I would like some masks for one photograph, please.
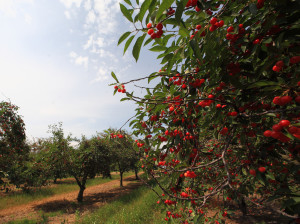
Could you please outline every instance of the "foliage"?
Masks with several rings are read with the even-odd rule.
[[[69,162],[72,151],[71,152],[72,148],[70,145],[72,141],[76,140],[70,135],[66,137],[65,137],[61,121],[57,124],[49,125],[49,131],[48,131],[52,136],[48,140],[44,142],[46,150],[43,158],[44,162],[50,166],[49,169],[51,172],[51,176],[55,183],[58,178],[62,178],[66,177],[69,173],[69,166],[68,162]]]
[[[25,129],[25,125],[20,115],[18,115],[18,107],[8,102],[1,101],[0,104],[0,185],[4,183],[3,178],[7,178],[10,182],[15,184],[19,186],[22,182],[19,180],[20,174],[24,168],[24,165],[28,158],[29,148],[26,142]]]
[[[136,146],[133,139],[130,135],[130,134],[125,131],[119,131],[112,129],[110,129],[105,132],[110,133],[110,135],[105,137],[110,137],[110,149],[113,155],[113,162],[120,174],[121,179],[120,180],[120,186],[123,186],[122,179],[123,181],[123,173],[128,171],[131,170],[135,170],[137,175],[137,171],[138,155],[136,150]]]
[[[217,194],[225,202],[231,201],[239,205],[244,214],[248,213],[247,204],[254,204],[260,207],[267,207],[285,216],[292,218],[299,217],[300,212],[299,195],[299,140],[300,136],[299,119],[300,100],[299,65],[300,59],[299,52],[300,6],[297,0],[229,0],[225,1],[209,0],[146,0],[142,3],[126,0],[124,4],[120,4],[122,12],[127,19],[134,24],[135,30],[126,33],[119,38],[119,44],[126,40],[124,50],[125,52],[136,36],[132,51],[133,57],[138,60],[141,47],[152,43],[151,51],[158,52],[162,67],[160,71],[136,80],[120,83],[113,72],[112,77],[116,80],[114,93],[121,92],[127,96],[121,100],[132,100],[137,103],[136,116],[130,124],[140,138],[137,144],[143,154],[140,158],[147,173],[152,177],[168,175],[170,181],[166,184],[159,184],[165,196],[161,199],[168,207],[167,219],[182,223],[222,222],[223,217],[229,216],[225,206],[216,217],[206,217],[207,206]],[[125,89],[125,84],[147,79],[149,84],[154,79],[158,81],[158,85],[143,87],[147,91],[142,99]],[[280,203],[279,207],[274,205],[274,201]]]

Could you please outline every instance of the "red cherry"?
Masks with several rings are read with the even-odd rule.
[[[260,39],[255,39],[253,42],[254,46],[255,45],[260,43]]]
[[[218,24],[219,27],[223,27],[224,23],[223,19],[222,21],[221,19],[219,22],[219,26]]]
[[[152,23],[148,23],[147,26],[148,29],[152,27]]]
[[[300,56],[295,56],[291,58],[290,59],[290,64],[295,64],[299,62],[300,62]]]
[[[196,28],[198,30],[199,30],[203,27],[201,25],[197,25]]]
[[[272,129],[276,132],[280,132],[281,131],[283,127],[279,124],[274,124],[276,125],[273,125]]]
[[[155,32],[151,34],[151,39],[155,39],[157,36],[157,34]]]
[[[118,88],[117,84],[115,87],[114,85],[114,89],[118,89]]]
[[[209,27],[209,31],[212,32],[217,28],[217,27],[213,25]]]
[[[182,86],[183,89],[186,89],[187,87],[186,83],[185,85],[184,83]]]
[[[281,72],[279,71],[283,68],[281,67],[279,67],[276,65],[274,66],[273,66],[272,70],[275,72]]]
[[[263,173],[266,172],[266,168],[264,167],[260,167],[258,168],[259,172]]]
[[[213,26],[217,21],[217,18],[213,17],[212,17],[210,21],[210,22]]]
[[[202,10],[197,6],[195,8],[195,12],[196,11],[198,12]]]
[[[158,23],[156,27],[158,30],[162,30],[163,26],[163,24],[162,23]]]
[[[149,29],[148,31],[148,35],[150,35],[154,33],[154,30],[153,29]]]
[[[237,112],[235,111],[233,112],[231,112],[231,116],[237,116]]]
[[[256,176],[256,171],[252,169],[248,172],[253,176]]]
[[[298,128],[294,126],[292,126],[288,128],[288,132],[291,134],[295,134],[298,133]]]
[[[234,27],[232,26],[231,26],[227,29],[227,33],[233,32],[234,31]]]
[[[272,131],[268,130],[267,130],[262,134],[266,137],[271,137]]]
[[[284,63],[281,59],[281,61],[278,61],[276,64],[276,66],[281,67],[285,66],[284,65]]]
[[[279,126],[280,125],[283,127],[288,127],[290,125],[290,121],[288,120],[282,120],[279,122]]]
[[[295,99],[296,104],[297,103],[300,103],[300,96],[297,96]]]
[[[272,131],[271,136],[273,138],[278,139],[281,135],[283,133],[280,132]]]
[[[169,108],[170,113],[171,112],[174,111],[174,107],[172,106],[170,107]]]
[[[283,96],[282,98],[281,96],[281,101],[283,105],[290,103],[292,101],[292,97],[290,96]]]
[[[277,105],[282,105],[281,101],[281,97],[277,96],[275,98],[274,96],[273,103]]]

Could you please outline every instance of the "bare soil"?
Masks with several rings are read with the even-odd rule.
[[[26,219],[33,219],[42,220],[43,214],[47,216],[47,223],[73,223],[81,217],[92,212],[96,209],[142,185],[142,183],[135,180],[135,174],[124,179],[123,183],[124,187],[119,187],[120,183],[119,180],[115,180],[95,186],[88,187],[84,193],[84,198],[82,203],[78,203],[76,199],[79,190],[50,197],[28,203],[28,204],[11,207],[6,209],[0,210],[0,224],[12,221]],[[239,209],[235,205],[231,208],[236,212],[231,215],[231,219],[226,219],[226,224],[256,224],[260,223],[271,224],[285,224],[289,223],[289,220],[279,216],[279,215],[265,209],[258,209],[254,207],[249,208],[250,210],[250,214],[243,216]],[[221,201],[215,198],[207,215],[209,217],[213,217],[215,214],[223,205]],[[74,181],[65,179],[64,181]]]
[[[128,193],[132,190],[142,185],[142,183],[135,180],[135,175],[124,178],[123,183],[124,187],[120,187],[120,180],[114,180],[107,183],[101,184],[96,186],[88,187],[84,192],[84,198],[82,203],[78,203],[76,199],[79,190],[68,193],[57,195],[47,198],[22,205],[13,207],[6,209],[0,210],[0,223],[5,223],[11,221],[22,219],[41,219],[41,214],[46,213],[55,214],[51,217],[48,217],[48,223],[74,223],[77,215],[84,215],[96,209],[110,201],[124,194]]]

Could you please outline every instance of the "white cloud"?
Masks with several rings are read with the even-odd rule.
[[[31,23],[32,25],[32,18],[29,14],[25,14],[25,22],[30,25]]]
[[[96,79],[94,80],[93,81],[93,82],[97,82],[107,80],[109,78],[110,70],[104,67],[100,67],[102,68],[99,68],[98,73],[98,75]]]
[[[91,0],[86,0],[84,4],[84,7],[86,11],[88,11],[92,9],[92,5]]]
[[[86,20],[87,24],[93,24],[94,23],[96,19],[96,15],[95,15],[94,11],[90,10],[88,13],[87,18],[86,16]]]
[[[88,57],[84,57],[80,56],[75,59],[75,63],[78,65],[83,65],[86,69],[88,66]]]
[[[83,65],[86,69],[88,66],[89,58],[87,57],[85,57],[77,55],[77,53],[73,51],[69,53],[69,57],[70,57],[74,60],[70,60],[72,61],[76,64],[79,65]]]
[[[7,16],[15,17],[17,15],[18,7],[20,7],[21,4],[33,4],[34,2],[34,0],[14,0],[16,1],[8,0],[0,0],[0,11],[2,12]]]
[[[67,8],[72,8],[70,7],[74,4],[77,8],[79,8],[82,2],[82,0],[60,0],[65,6]]]
[[[105,46],[104,38],[100,37],[96,40],[96,44],[101,48]]]
[[[93,35],[90,35],[89,38],[86,43],[83,47],[84,50],[86,50],[92,46],[94,41],[93,39]]]
[[[69,11],[65,11],[64,13],[66,18],[69,19],[71,18],[70,12]]]
[[[77,54],[73,51],[69,53],[69,56],[72,58],[76,58],[77,56]]]

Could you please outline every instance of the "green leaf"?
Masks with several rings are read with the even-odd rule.
[[[159,46],[155,46],[152,48],[148,50],[155,52],[165,51],[167,48],[168,47]]]
[[[172,18],[165,20],[164,23],[165,24],[177,25],[177,23],[176,19]]]
[[[131,3],[130,0],[124,0],[124,2],[125,2],[131,6],[133,5]]]
[[[142,44],[146,36],[146,34],[144,34],[138,38],[133,48],[133,49],[132,53],[134,57],[136,60],[137,61],[139,57],[140,52]]]
[[[130,11],[122,4],[120,2],[120,7],[121,11],[126,18],[131,22],[133,22],[133,19],[132,19]]]
[[[140,18],[138,19],[142,22],[144,16],[151,3],[151,0],[145,0],[141,6],[138,18]]]
[[[278,83],[277,82],[267,81],[259,81],[255,83],[254,83],[247,87],[247,89],[255,88],[257,87],[272,86],[278,86]]]
[[[120,100],[121,102],[126,100],[130,100],[130,98],[126,97],[124,98],[123,98]]]
[[[195,40],[191,40],[190,42],[190,46],[191,46],[194,53],[197,58],[200,59],[201,57],[200,50],[198,45],[196,41]]]
[[[177,8],[175,14],[175,18],[178,24],[180,24],[181,19],[186,3],[187,5],[188,0],[183,0],[185,1],[177,1]]]
[[[257,13],[257,8],[256,4],[253,3],[249,5],[249,10],[251,14],[256,15]]]
[[[126,52],[128,48],[135,36],[132,36],[126,41],[123,54],[125,54],[125,52]]]
[[[145,41],[144,46],[148,45],[153,39],[150,38],[152,37],[148,38],[148,39],[149,40]]]
[[[184,26],[180,26],[179,33],[180,35],[184,37],[188,37],[189,35],[189,33],[188,28],[187,30]]]
[[[156,21],[158,22],[159,17],[163,14],[163,12],[169,8],[172,4],[174,1],[175,0],[163,0],[156,14]]]
[[[120,83],[119,82],[114,72],[111,72],[111,76],[116,80],[116,82]]]
[[[130,34],[132,32],[127,32],[125,33],[120,37],[118,41],[118,45],[122,43]]]

